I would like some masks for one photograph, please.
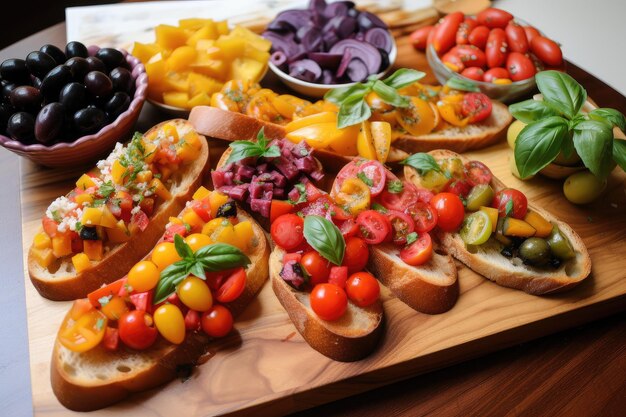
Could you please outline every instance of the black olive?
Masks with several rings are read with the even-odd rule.
[[[80,42],[76,41],[72,41],[66,44],[65,53],[68,59],[73,57],[77,57],[88,58],[88,51],[85,45]]]
[[[38,89],[40,89],[42,81],[42,79],[40,78],[34,77],[32,81],[34,87]]]
[[[42,98],[40,91],[36,88],[31,86],[20,86],[12,90],[10,97],[11,104],[18,110],[22,110],[36,114],[39,110],[41,108]]]
[[[52,57],[55,61],[57,65],[60,65],[64,63],[67,59],[67,58],[65,54],[62,50],[55,46],[50,44],[46,44],[46,45],[41,46],[40,51],[46,53]]]
[[[88,96],[86,87],[82,84],[78,82],[72,82],[64,86],[59,95],[59,102],[64,105],[66,112],[73,113],[82,108],[86,107],[88,103]]]
[[[505,247],[501,250],[501,254],[506,257],[510,259],[513,255],[513,248],[511,247]]]
[[[91,56],[86,59],[88,64],[89,64],[89,71],[94,71],[107,72],[105,64],[98,58],[94,56]]]
[[[43,107],[36,117],[35,124],[35,138],[40,142],[46,144],[54,141],[58,136],[62,130],[65,112],[62,103],[54,102]]]
[[[119,66],[124,66],[125,61],[124,55],[118,50],[114,48],[102,48],[96,52],[95,56],[103,62],[109,71]]]
[[[128,94],[121,92],[116,92],[108,101],[104,106],[105,111],[109,120],[110,121],[114,120],[122,113],[127,110],[130,104],[131,100]]]
[[[237,215],[237,209],[236,205],[234,201],[229,201],[222,205],[218,208],[216,216],[219,217],[224,217],[229,218],[238,216]]]
[[[88,62],[85,58],[79,57],[72,57],[66,61],[64,65],[68,67],[72,74],[73,79],[76,81],[82,82],[86,74],[90,71],[90,67]]]
[[[21,142],[28,143],[32,142],[34,139],[34,129],[35,119],[30,113],[24,112],[17,112],[12,115],[8,121],[7,132],[10,137]]]
[[[5,80],[15,83],[19,85],[26,84],[30,84],[30,76],[25,60],[19,59],[7,59],[0,64],[0,76]]]
[[[93,107],[88,107],[77,111],[73,117],[74,126],[78,134],[85,135],[97,132],[101,128],[106,124],[106,115],[101,109]]]
[[[86,240],[99,240],[98,234],[96,228],[96,227],[87,226],[83,226],[80,230],[80,231],[79,235],[81,239]]]
[[[110,72],[110,78],[112,82],[114,91],[123,92],[129,94],[131,93],[134,83],[132,75],[130,71],[122,67],[117,67]]]
[[[3,134],[6,130],[8,122],[9,119],[14,112],[12,108],[8,105],[5,103],[0,103],[0,133],[2,133]]]
[[[64,65],[59,65],[48,73],[42,81],[40,89],[41,93],[46,101],[49,102],[57,101],[61,90],[66,84],[72,81],[72,74],[69,68]]]
[[[31,74],[37,77],[42,78],[46,76],[49,71],[53,69],[57,64],[53,57],[44,52],[38,51],[33,51],[27,55],[25,62],[27,67]]]
[[[12,106],[10,98],[12,93],[13,89],[17,88],[20,85],[13,83],[9,82],[5,82],[2,87],[2,100],[7,104]]]
[[[552,257],[549,262],[549,264],[552,268],[557,269],[561,266],[562,261],[558,258],[556,257]]]
[[[111,79],[105,74],[99,71],[92,71],[86,74],[84,79],[84,83],[87,89],[92,95],[100,97],[105,97],[109,95],[112,91],[113,87]]]

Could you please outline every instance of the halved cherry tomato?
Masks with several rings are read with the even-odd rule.
[[[532,40],[536,37],[541,36],[540,32],[535,28],[531,26],[524,26],[523,28],[525,32],[526,36],[529,46],[533,45],[532,44]]]
[[[309,251],[302,256],[300,263],[310,277],[310,281],[312,286],[322,283],[328,282],[329,275],[331,266],[329,261],[321,256],[317,251]]]
[[[338,193],[339,193],[344,181],[349,178],[355,178],[358,171],[360,165],[366,161],[365,159],[359,159],[351,162],[345,165],[338,173],[333,184],[332,189],[330,193],[331,197],[335,198]]]
[[[409,35],[409,41],[413,47],[419,50],[424,51],[427,45],[427,40],[430,34],[434,27],[435,26],[429,25],[430,26],[425,26],[418,29],[413,32]]]
[[[418,201],[418,193],[416,188],[413,184],[403,181],[403,189],[398,193],[392,193],[385,189],[378,198],[381,204],[387,209],[400,211]]]
[[[374,197],[380,194],[384,188],[386,179],[386,170],[380,162],[371,160],[360,165],[357,174],[357,178],[365,177],[364,179],[370,181],[364,181],[370,190],[370,195]]]
[[[433,207],[428,203],[420,201],[406,209],[406,213],[413,219],[415,231],[419,233],[428,232],[435,228],[438,222],[437,213]]]
[[[519,81],[524,80],[530,78],[535,75],[536,71],[535,65],[531,59],[525,55],[518,52],[511,52],[508,56],[506,60],[506,67],[510,75],[511,81]],[[534,43],[536,43],[538,38],[536,38]]]
[[[289,251],[300,245],[304,240],[303,232],[304,222],[302,218],[295,214],[285,214],[278,217],[271,226],[271,236],[275,243],[282,248]]]
[[[499,67],[495,67],[488,70],[484,73],[483,80],[486,82],[493,82],[498,79],[510,79],[510,76],[506,68]]]
[[[339,191],[335,197],[336,202],[346,210],[353,215],[356,215],[366,209],[370,204],[370,189],[366,183],[357,177],[353,178],[348,178],[344,180]],[[384,176],[382,182],[384,187]]]
[[[343,289],[345,289],[348,277],[348,273],[349,269],[345,266],[332,266],[329,275],[328,279],[328,283],[333,284]]]
[[[100,307],[101,305],[99,300],[106,297],[109,299],[113,296],[118,295],[119,291],[127,281],[125,277],[109,284],[99,288],[95,290],[88,294],[88,298],[91,303],[94,307]]]
[[[58,232],[58,223],[52,219],[51,219],[45,215],[42,219],[42,225],[45,233],[50,237],[54,237]]]
[[[359,229],[357,224],[355,220],[351,218],[344,221],[339,225],[339,229],[342,234],[345,238],[349,237],[354,236],[358,233]]]
[[[143,232],[147,227],[149,223],[149,219],[148,216],[142,211],[140,210],[138,211],[132,215],[131,220],[131,226],[133,226],[137,228],[141,231]]]
[[[471,32],[478,24],[474,18],[467,16],[464,20],[460,25],[457,31],[456,36],[456,45],[464,45],[469,43],[468,37]]]
[[[369,259],[369,249],[367,243],[362,239],[358,237],[350,237],[345,240],[346,246],[342,265],[347,267],[349,273],[352,273],[360,271],[364,269]]]
[[[509,21],[513,20],[513,15],[503,10],[495,8],[488,8],[477,14],[476,19],[479,24],[484,25],[490,28],[505,28]]]
[[[442,19],[436,29],[436,32],[433,37],[432,42],[435,51],[440,55],[446,52],[455,44],[456,38],[456,34],[460,25],[464,21],[465,15],[461,12],[455,12],[447,15]]]
[[[199,329],[200,327],[200,313],[197,311],[190,309],[189,309],[185,315],[184,319],[185,327],[186,330],[195,331]]]
[[[557,43],[550,39],[542,36],[537,36],[532,39],[531,46],[532,52],[543,62],[551,66],[559,66],[563,62],[561,49]]]
[[[134,306],[136,310],[151,312],[154,291],[148,291],[144,292],[134,293],[129,295],[130,301]]]
[[[430,203],[437,213],[438,222],[437,224],[443,231],[450,232],[457,231],[463,221],[465,210],[463,204],[460,199],[456,194],[442,192],[434,196]]]
[[[497,192],[496,192],[492,206],[498,209],[500,218],[507,216],[507,205],[509,205],[510,211],[509,215],[517,219],[523,219],[527,213],[528,204],[526,196],[518,190],[510,188],[506,188]],[[512,200],[512,204],[508,202]]]
[[[347,296],[345,291],[336,285],[327,283],[315,285],[310,295],[310,305],[313,310],[321,319],[329,321],[334,321],[340,318],[345,312],[347,308]]]
[[[511,21],[506,25],[505,31],[507,38],[507,43],[510,50],[514,52],[518,52],[524,54],[528,51],[529,47],[529,43],[524,28],[519,25],[513,21]]]
[[[271,203],[270,214],[270,223],[274,223],[277,218],[284,214],[287,214],[292,212],[294,208],[293,204],[292,204],[287,201],[273,199]]]
[[[242,294],[245,289],[247,275],[245,269],[241,267],[239,267],[232,272],[220,286],[218,290],[215,293],[216,300],[222,303],[232,302],[238,298]]]
[[[474,160],[466,163],[464,166],[465,175],[468,182],[472,187],[481,184],[488,184],[492,181],[493,176],[490,170],[486,165],[479,161]]]
[[[423,265],[431,259],[433,250],[431,236],[426,232],[420,233],[418,239],[400,251],[400,258],[406,263],[413,266]]]
[[[119,337],[124,344],[133,349],[141,350],[146,349],[152,345],[156,340],[158,333],[151,315],[139,310],[132,310],[122,316],[118,322]]]
[[[461,73],[465,70],[465,65],[462,59],[459,55],[455,53],[451,50],[442,56],[441,59],[442,63],[453,72]]]
[[[476,67],[469,67],[464,69],[461,73],[461,75],[467,78],[477,81],[483,81],[484,71],[482,68]]]
[[[416,186],[417,201],[420,202],[429,203],[434,195],[435,194],[431,191],[425,188],[417,188]]]
[[[485,94],[481,93],[470,92],[464,95],[464,97],[461,108],[462,113],[465,117],[469,117],[470,123],[476,123],[484,120],[491,115],[492,109],[492,104],[490,99]]]
[[[392,241],[397,244],[402,244],[406,243],[406,239],[407,235],[413,232],[415,228],[414,222],[410,215],[406,214],[403,212],[395,210],[388,210],[387,216],[389,220],[391,225]]]
[[[508,50],[506,42],[506,34],[502,28],[491,29],[485,49],[487,65],[491,68],[503,66],[505,63]]]
[[[487,26],[479,25],[470,32],[468,39],[470,44],[475,46],[482,50],[486,47],[488,37],[489,37],[490,30]]]
[[[389,233],[391,227],[388,219],[382,214],[374,210],[366,210],[358,215],[356,221],[359,227],[360,236],[369,244],[377,244],[383,242]]]
[[[411,97],[409,106],[405,108],[398,108],[396,111],[396,120],[404,129],[412,135],[418,136],[424,134],[430,133],[435,128],[435,113],[429,102],[418,97]]]
[[[462,197],[467,197],[467,196],[471,190],[472,186],[465,180],[453,180],[445,187],[444,191],[452,193]]]
[[[166,242],[172,242],[172,244],[174,240],[174,236],[178,234],[182,237],[184,237],[189,233],[186,227],[182,224],[172,224],[170,225],[169,225],[165,232],[163,239]]]
[[[482,67],[486,65],[486,57],[484,52],[477,47],[473,45],[457,45],[451,49],[449,53],[454,54],[460,58],[462,62],[464,67]]]
[[[201,314],[201,327],[206,334],[212,337],[222,337],[228,334],[232,330],[234,319],[231,312],[224,306],[217,304],[212,307],[212,309]]]
[[[346,291],[348,298],[360,307],[366,307],[371,305],[378,300],[380,293],[380,287],[378,282],[370,273],[364,272],[358,272],[351,275],[346,283]]]
[[[206,198],[201,200],[193,200],[190,206],[193,210],[204,222],[208,222],[211,218],[211,209],[209,201],[210,199]]]
[[[103,340],[107,326],[107,318],[103,313],[95,309],[91,309],[83,312],[79,317],[73,307],[66,315],[58,333],[58,339],[60,343],[68,349],[77,352],[85,352],[97,346]]]

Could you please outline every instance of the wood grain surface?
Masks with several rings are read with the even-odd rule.
[[[297,333],[267,284],[236,325],[237,332],[211,348],[204,364],[186,382],[174,381],[159,389],[135,396],[132,400],[94,413],[98,415],[116,415],[124,411],[135,415],[201,415],[228,414],[249,415],[253,410],[261,415],[279,415],[312,407],[454,364],[626,309],[626,261],[623,248],[626,241],[626,174],[614,171],[605,198],[587,207],[575,207],[564,200],[559,183],[540,177],[524,183],[511,176],[508,166],[509,149],[504,142],[493,147],[465,155],[486,162],[496,175],[506,183],[525,192],[530,199],[570,224],[582,237],[590,252],[593,264],[592,276],[574,290],[561,295],[537,297],[497,286],[465,268],[459,267],[461,294],[455,308],[444,314],[430,317],[411,310],[384,290],[383,298],[387,321],[386,333],[378,349],[364,361],[348,364],[333,362],[309,348]],[[624,381],[609,370],[616,365],[624,370],[624,326],[615,331],[605,325],[591,328],[590,336],[603,337],[603,343],[588,347],[584,339],[571,346],[566,341],[513,348],[508,356],[472,362],[454,367],[446,374],[434,373],[411,381],[421,386],[419,397],[395,387],[407,387],[404,383],[363,395],[337,405],[318,408],[314,413],[354,415],[481,414],[558,414],[565,411],[574,414],[590,402],[576,402],[577,395],[586,389],[599,397],[608,414],[624,397]],[[34,410],[37,415],[61,416],[71,414],[60,405],[52,393],[49,381],[49,361],[56,330],[70,304],[50,302],[38,296],[26,276],[25,283]],[[38,225],[41,214],[50,201],[67,191],[83,169],[49,170],[21,161],[23,240],[26,249]],[[400,39],[398,65],[428,70],[424,56],[412,50],[405,39]],[[502,374],[494,378],[489,371],[518,356],[522,359],[511,381]],[[163,117],[147,109],[138,127],[143,131]],[[580,389],[568,386],[559,391],[554,382],[568,376]],[[602,361],[594,360],[592,369],[586,366],[587,359],[602,354]],[[559,398],[551,401],[545,386],[550,386]],[[606,105],[594,90],[587,90],[602,105]],[[370,404],[372,398],[377,399],[374,409],[357,405]],[[220,153],[215,145],[212,160]],[[452,385],[454,389],[443,394]]]

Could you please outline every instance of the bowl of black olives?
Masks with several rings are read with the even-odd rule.
[[[25,59],[7,59],[0,64],[0,145],[43,166],[56,167],[89,163],[107,154],[117,142],[126,140],[132,132],[146,97],[148,81],[144,65],[135,57],[122,50],[92,46],[87,47],[80,42],[72,41],[67,44],[63,50],[53,45],[45,45],[27,55]]]

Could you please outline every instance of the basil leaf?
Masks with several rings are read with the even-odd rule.
[[[586,100],[587,94],[583,87],[570,76],[558,71],[550,70],[540,72],[535,76],[538,88],[543,95],[544,100],[561,113],[565,115],[569,118],[573,118],[579,112]]]
[[[165,300],[168,296],[174,292],[176,287],[188,274],[186,270],[187,268],[187,261],[179,261],[167,267],[161,272],[159,281],[157,284],[155,291],[153,304],[157,304]]]
[[[191,265],[190,270],[189,272],[195,276],[202,279],[206,280],[206,276],[205,271],[203,265],[200,261],[196,261]]]
[[[402,68],[397,70],[390,76],[383,80],[383,83],[392,88],[397,89],[395,90],[405,87],[414,83],[421,79],[427,74],[423,72],[412,69]]]
[[[371,115],[371,110],[365,101],[363,96],[357,96],[342,103],[339,110],[337,127],[341,129],[342,128],[360,123],[368,119]]]
[[[339,229],[329,220],[323,217],[316,215],[309,215],[304,218],[304,227],[303,231],[306,242],[310,245],[324,258],[336,265],[341,265],[344,256],[345,248],[345,241]]]
[[[545,102],[531,99],[520,102],[510,105],[509,108],[510,113],[517,119],[527,124],[538,120],[552,116],[557,116],[560,114]]]
[[[626,172],[626,140],[614,139],[613,142],[613,158],[616,163]]]
[[[246,158],[251,157],[261,156],[264,151],[259,145],[253,142],[249,141],[235,141],[228,146],[232,149],[225,165],[239,161]]]
[[[605,179],[612,169],[613,132],[607,123],[594,120],[589,120],[578,124],[574,129],[573,139],[574,145],[585,166],[596,176],[601,179]]]
[[[521,130],[515,144],[514,152],[516,165],[522,179],[533,175],[553,161],[560,151],[563,141],[567,139],[568,129],[568,122],[563,118],[556,116],[552,116],[529,124]]]
[[[514,203],[512,199],[511,199],[507,201],[505,205],[505,213],[506,217],[510,217],[512,214],[514,210]]]
[[[357,173],[357,178],[363,182],[363,183],[369,187],[371,187],[375,184],[373,184],[373,180],[368,177],[367,176],[363,171]]]
[[[588,114],[591,119],[596,120],[603,120],[608,122],[612,125],[617,127],[624,132],[626,132],[626,118],[622,113],[617,110],[609,108],[598,108],[593,110]]]
[[[446,85],[451,88],[456,90],[474,92],[480,92],[480,90],[476,84],[468,80],[453,76],[446,82]]]
[[[406,237],[406,244],[409,245],[413,243],[417,240],[419,236],[417,232],[410,232]]]
[[[398,107],[404,108],[409,106],[410,100],[406,97],[399,94],[396,89],[390,87],[378,79],[373,85],[373,89],[384,102],[393,106]]]
[[[442,172],[441,168],[436,161],[430,154],[424,153],[415,153],[399,163],[401,164],[410,166],[416,169],[420,175],[425,175],[429,171],[433,170],[438,172]]]
[[[356,83],[349,87],[344,87],[331,89],[324,95],[324,99],[332,102],[338,104],[340,104],[345,101],[349,98],[355,96],[364,96],[369,90],[371,88],[367,85],[360,83]]]
[[[264,134],[264,125],[258,132],[256,138],[257,142],[261,147],[265,148],[267,144],[267,139]]]
[[[389,211],[384,206],[380,204],[375,202],[376,203],[373,203],[371,207],[372,209],[381,213],[385,214]]]
[[[566,158],[570,158],[575,151],[575,149],[573,141],[571,137],[574,131],[570,130],[568,132],[568,136],[562,143],[561,154]]]
[[[251,263],[250,259],[242,252],[237,248],[231,245],[222,243],[216,243],[204,247],[198,250],[195,254],[197,261],[201,263],[205,270],[211,272],[220,271],[240,267],[246,267]]]
[[[179,256],[184,259],[193,259],[194,255],[193,251],[190,247],[179,234],[174,234],[174,242],[175,248]]]
[[[276,145],[272,145],[263,152],[260,156],[267,158],[272,157],[277,157],[281,156],[280,150],[278,146]]]

